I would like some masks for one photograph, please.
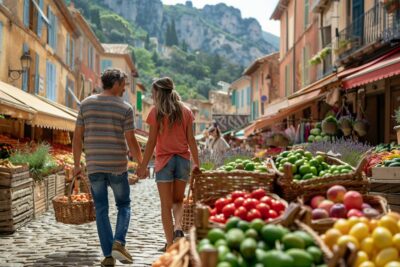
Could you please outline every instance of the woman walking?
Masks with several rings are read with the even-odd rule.
[[[156,80],[152,85],[152,93],[155,107],[151,110],[146,121],[150,126],[149,139],[145,151],[143,161],[138,170],[138,177],[145,177],[147,166],[156,147],[155,169],[156,173],[156,180],[160,198],[162,222],[166,239],[166,243],[162,251],[164,251],[173,244],[174,239],[184,237],[181,224],[183,213],[183,201],[185,188],[190,175],[190,157],[191,155],[194,163],[193,171],[199,171],[199,164],[198,151],[193,132],[193,125],[194,117],[190,109],[181,102],[179,94],[174,89],[174,84],[171,78],[166,77]],[[173,223],[174,218],[175,226]]]
[[[212,138],[210,142],[210,146],[211,152],[213,156],[219,157],[223,156],[225,152],[230,149],[230,146],[229,145],[221,135],[219,128],[214,126],[209,129],[210,136],[212,137]]]

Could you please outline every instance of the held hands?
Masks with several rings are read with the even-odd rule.
[[[141,179],[145,179],[145,178],[149,177],[149,171],[147,167],[148,166],[146,166],[142,164],[140,164],[136,172],[137,176]]]

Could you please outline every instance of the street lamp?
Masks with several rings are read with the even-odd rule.
[[[20,78],[21,74],[27,72],[30,68],[32,59],[29,53],[30,52],[24,52],[24,53],[20,58],[21,65],[22,69],[16,70],[9,69],[8,74],[9,78],[14,81]]]

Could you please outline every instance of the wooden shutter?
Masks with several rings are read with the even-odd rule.
[[[30,0],[24,0],[23,13],[23,22],[26,27],[29,27],[29,23],[30,23],[29,19],[30,11]]]
[[[39,66],[39,56],[36,52],[35,59],[35,94],[39,94],[39,85],[40,81],[39,68],[40,64]]]

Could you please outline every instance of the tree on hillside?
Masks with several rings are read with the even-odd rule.
[[[188,46],[186,42],[185,41],[184,39],[181,44],[181,49],[185,52],[189,51],[188,50]]]
[[[171,41],[172,45],[174,45],[178,46],[179,44],[179,43],[176,30],[175,20],[172,20],[171,29]]]
[[[146,35],[145,44],[145,48],[146,50],[150,50],[150,38],[148,32]]]
[[[90,10],[90,19],[93,24],[96,25],[96,28],[101,31],[103,31],[102,25],[100,17],[100,11],[98,7],[91,7]]]
[[[158,66],[160,65],[160,59],[158,54],[157,51],[154,50],[152,55],[152,59],[155,65]]]

